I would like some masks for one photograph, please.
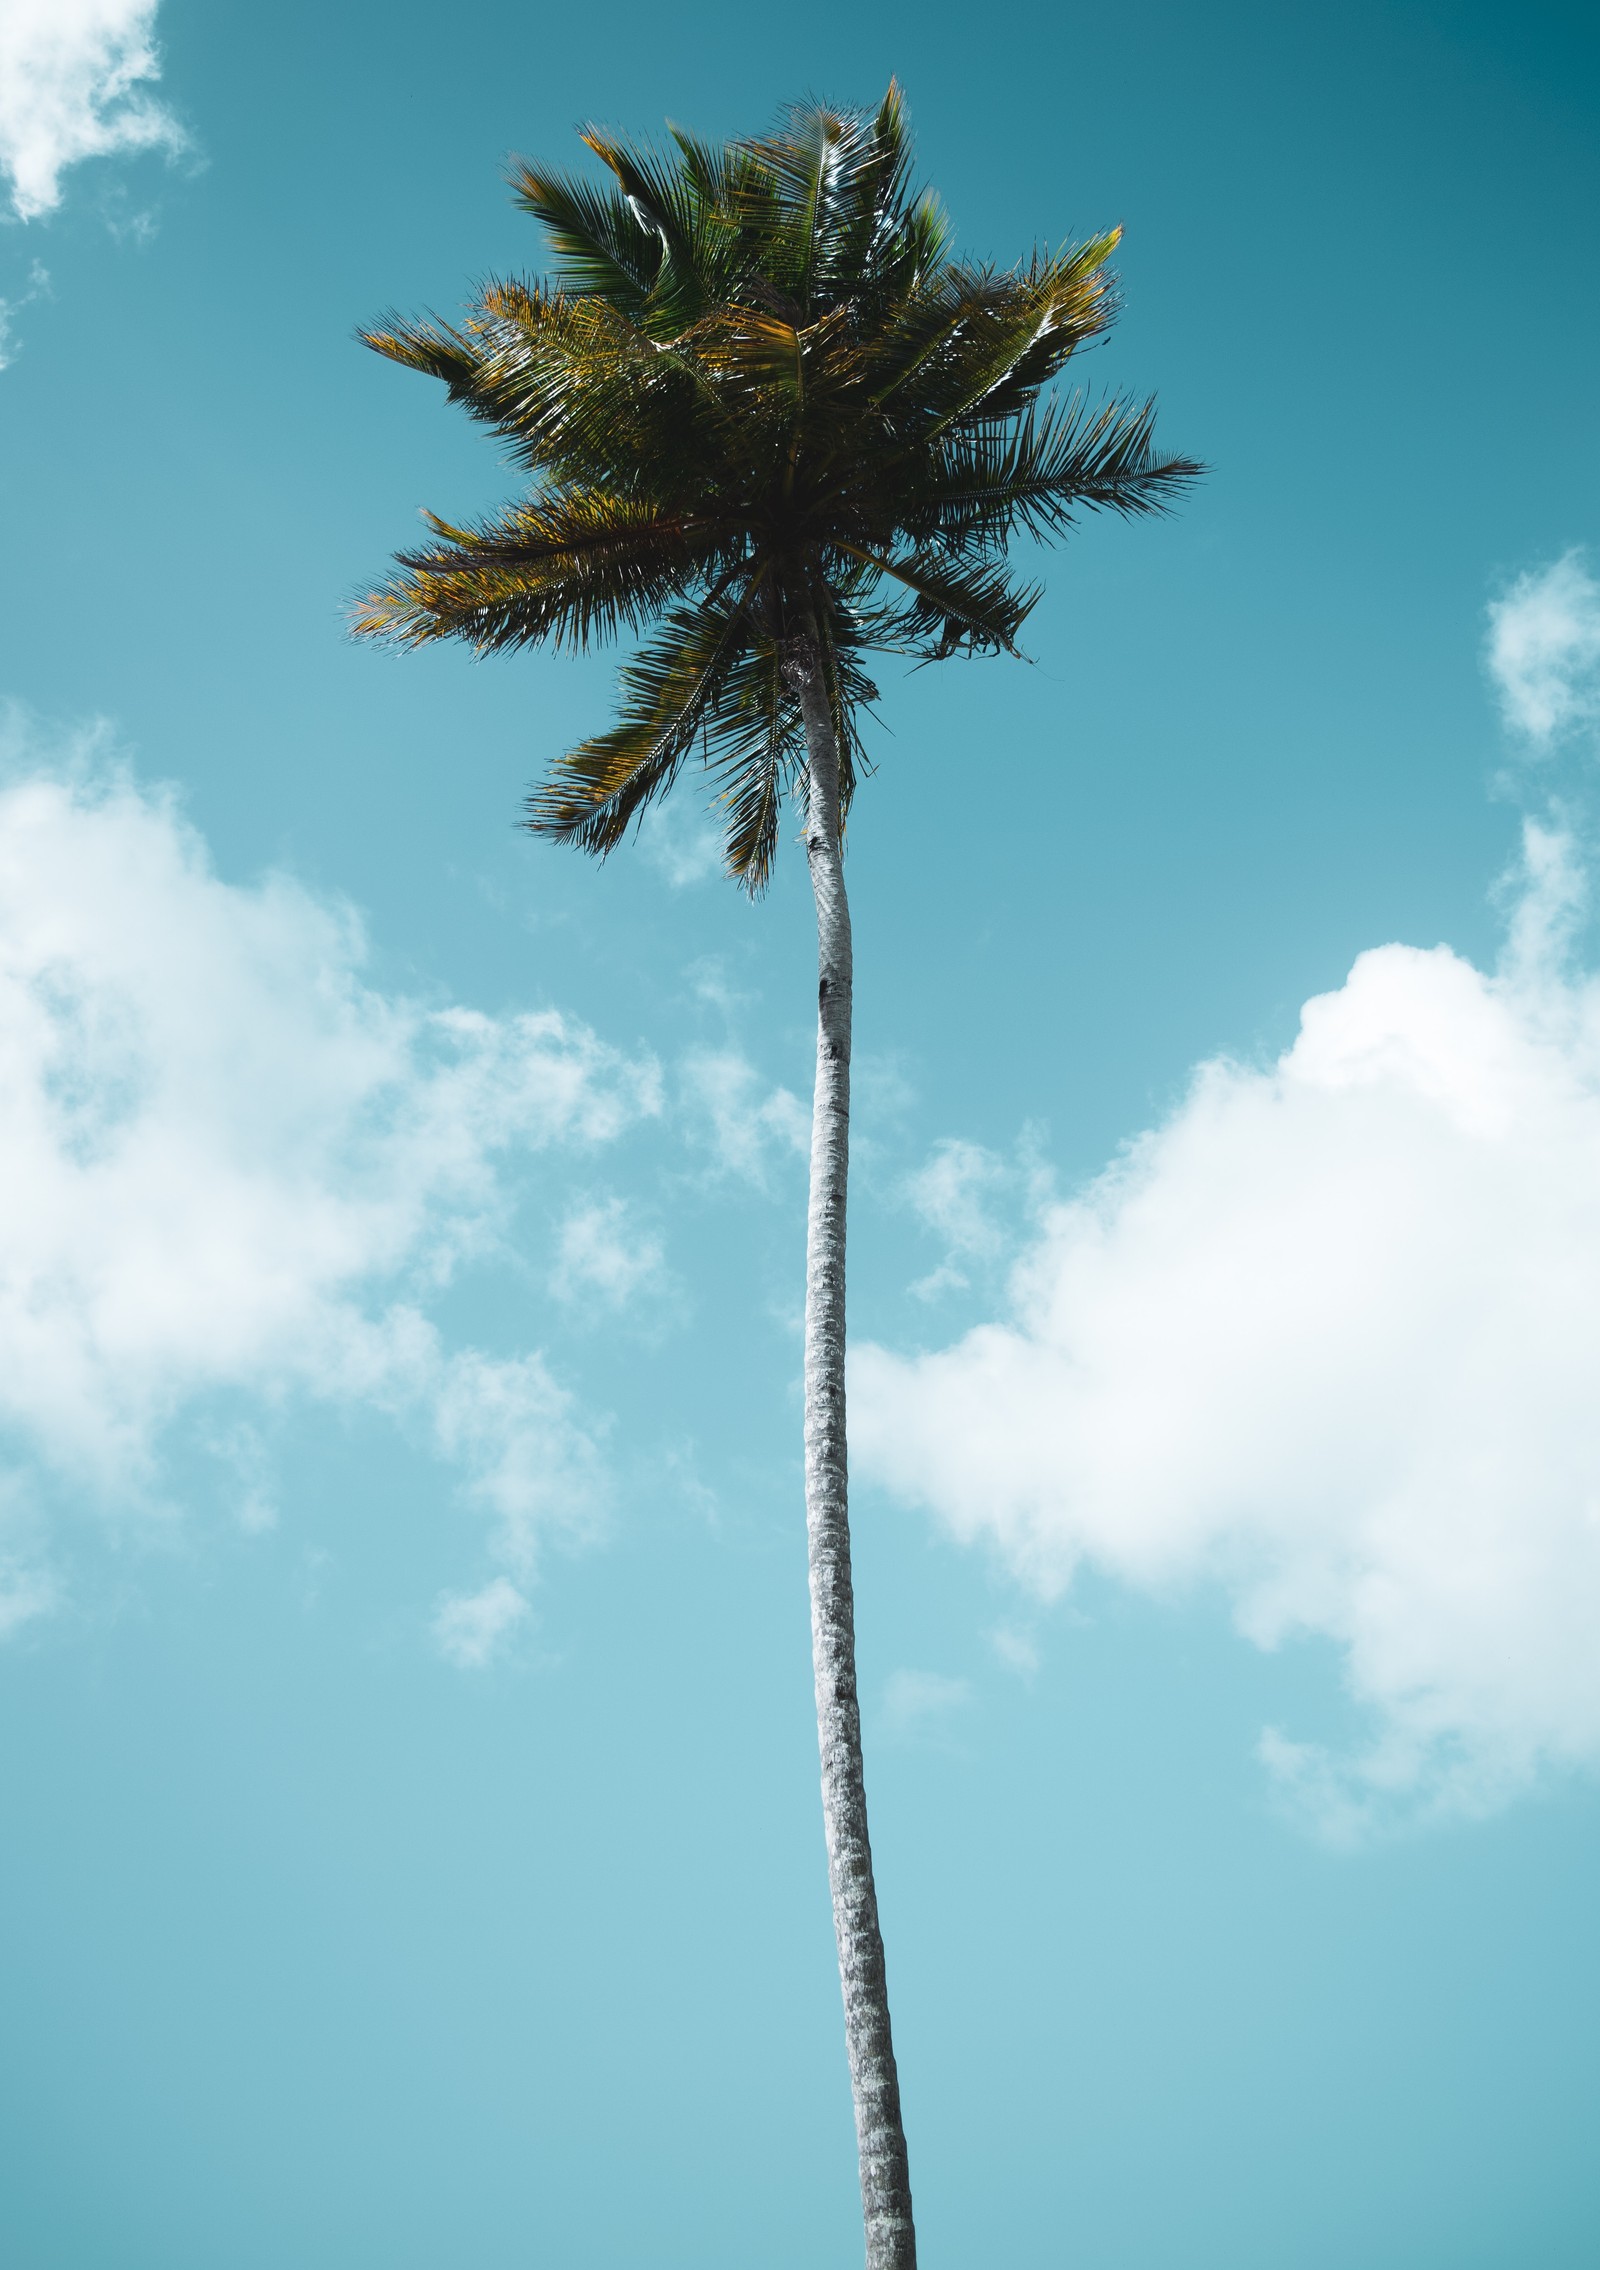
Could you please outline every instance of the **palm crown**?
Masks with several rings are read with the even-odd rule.
[[[460,326],[392,320],[361,335],[381,354],[437,376],[534,477],[527,495],[475,526],[429,518],[432,535],[357,612],[356,630],[410,644],[458,636],[483,651],[648,633],[621,673],[620,721],[562,757],[528,801],[532,829],[604,855],[699,748],[725,821],[728,871],[756,891],[770,875],[783,797],[806,782],[806,739],[793,660],[803,650],[828,688],[846,809],[863,763],[857,712],[875,696],[864,661],[876,649],[930,660],[980,648],[1011,652],[1039,589],[1018,579],[1006,555],[1015,536],[1059,533],[1086,507],[1134,515],[1158,509],[1201,468],[1153,449],[1153,404],[1041,396],[1079,348],[1109,327],[1118,305],[1106,265],[1117,231],[1001,271],[956,259],[937,203],[913,184],[904,106],[894,86],[873,114],[795,107],[769,136],[713,146],[675,128],[666,154],[585,132],[613,179],[605,188],[521,162],[512,171],[517,200],[544,225],[557,264],[553,282],[491,281]]]

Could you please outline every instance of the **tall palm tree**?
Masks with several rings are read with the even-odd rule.
[[[876,695],[863,663],[874,650],[929,660],[985,650],[1011,653],[1037,594],[1007,563],[1012,539],[1060,535],[1085,508],[1135,515],[1162,509],[1202,468],[1154,450],[1152,404],[1044,396],[1050,383],[1115,317],[1110,232],[1002,271],[956,258],[937,202],[913,186],[904,102],[894,86],[874,113],[797,106],[767,136],[714,146],[675,128],[664,153],[590,129],[582,137],[611,177],[603,185],[519,161],[510,174],[517,201],[544,226],[556,266],[551,282],[491,281],[460,326],[391,319],[361,336],[383,356],[437,377],[531,477],[525,495],[475,526],[431,520],[432,535],[356,613],[359,633],[411,645],[452,637],[485,651],[649,633],[621,673],[620,722],[561,757],[527,803],[531,830],[604,857],[693,761],[723,818],[728,873],[754,895],[771,875],[785,800],[800,806],[819,931],[819,1009],[807,1248],[804,1447],[814,1668],[827,1847],[857,2131],[869,2270],[913,2270],[916,2242],[865,1805],[854,1640],[845,1425],[845,1245],[852,999],[851,929],[842,862],[845,823],[864,765],[858,717]]]

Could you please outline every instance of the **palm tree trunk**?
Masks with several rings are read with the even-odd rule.
[[[818,923],[819,1013],[808,1220],[804,1378],[804,1441],[813,1655],[825,1828],[858,2146],[868,2270],[916,2270],[913,2213],[868,1828],[861,1748],[849,1527],[845,1386],[845,1279],[852,995],[851,925],[842,868],[839,754],[831,702],[814,633],[795,641],[789,664],[805,722],[809,781],[805,839]]]

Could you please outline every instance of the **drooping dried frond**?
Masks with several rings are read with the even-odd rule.
[[[491,281],[459,325],[389,319],[361,335],[378,353],[443,380],[452,398],[495,431],[532,483],[524,500],[472,528],[431,521],[433,541],[406,555],[354,615],[358,633],[408,644],[458,637],[484,651],[537,642],[579,647],[627,633],[646,640],[622,673],[619,723],[563,758],[529,801],[529,826],[603,856],[693,759],[723,817],[729,871],[754,890],[769,876],[783,802],[804,783],[804,735],[788,657],[799,640],[816,649],[836,714],[847,803],[862,764],[857,713],[873,695],[863,659],[876,648],[934,661],[958,652],[1012,651],[1037,594],[1006,562],[1015,539],[1059,536],[1086,510],[1132,515],[1165,509],[1202,468],[1155,449],[1152,405],[1124,399],[1050,401],[1044,391],[1116,315],[1112,231],[1002,272],[957,260],[937,203],[914,185],[903,97],[894,85],[875,111],[791,108],[768,134],[715,146],[674,127],[664,148],[632,144],[593,127],[582,138],[604,169],[600,182],[518,161],[510,176],[517,201],[543,224],[555,269],[549,282]]]

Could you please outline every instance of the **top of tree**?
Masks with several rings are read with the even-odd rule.
[[[894,85],[873,113],[795,106],[767,136],[714,146],[674,127],[666,151],[583,133],[610,176],[600,185],[518,160],[510,174],[517,201],[543,224],[555,264],[549,280],[490,280],[460,325],[390,319],[360,335],[379,353],[440,378],[471,415],[494,428],[532,479],[526,496],[474,526],[429,518],[433,535],[357,610],[356,631],[410,645],[459,637],[483,652],[542,642],[577,648],[624,633],[649,633],[621,675],[620,722],[561,758],[529,800],[530,828],[605,855],[699,749],[725,822],[728,871],[754,891],[769,877],[783,798],[806,782],[796,666],[820,668],[832,700],[846,810],[863,762],[857,711],[875,697],[863,660],[874,649],[931,660],[978,649],[1011,653],[1039,589],[1018,579],[1006,556],[1015,536],[1057,536],[1086,508],[1135,515],[1163,509],[1204,468],[1153,448],[1153,403],[1044,394],[1077,351],[1114,321],[1113,231],[1003,270],[958,259],[937,201],[913,182],[904,101]]]

